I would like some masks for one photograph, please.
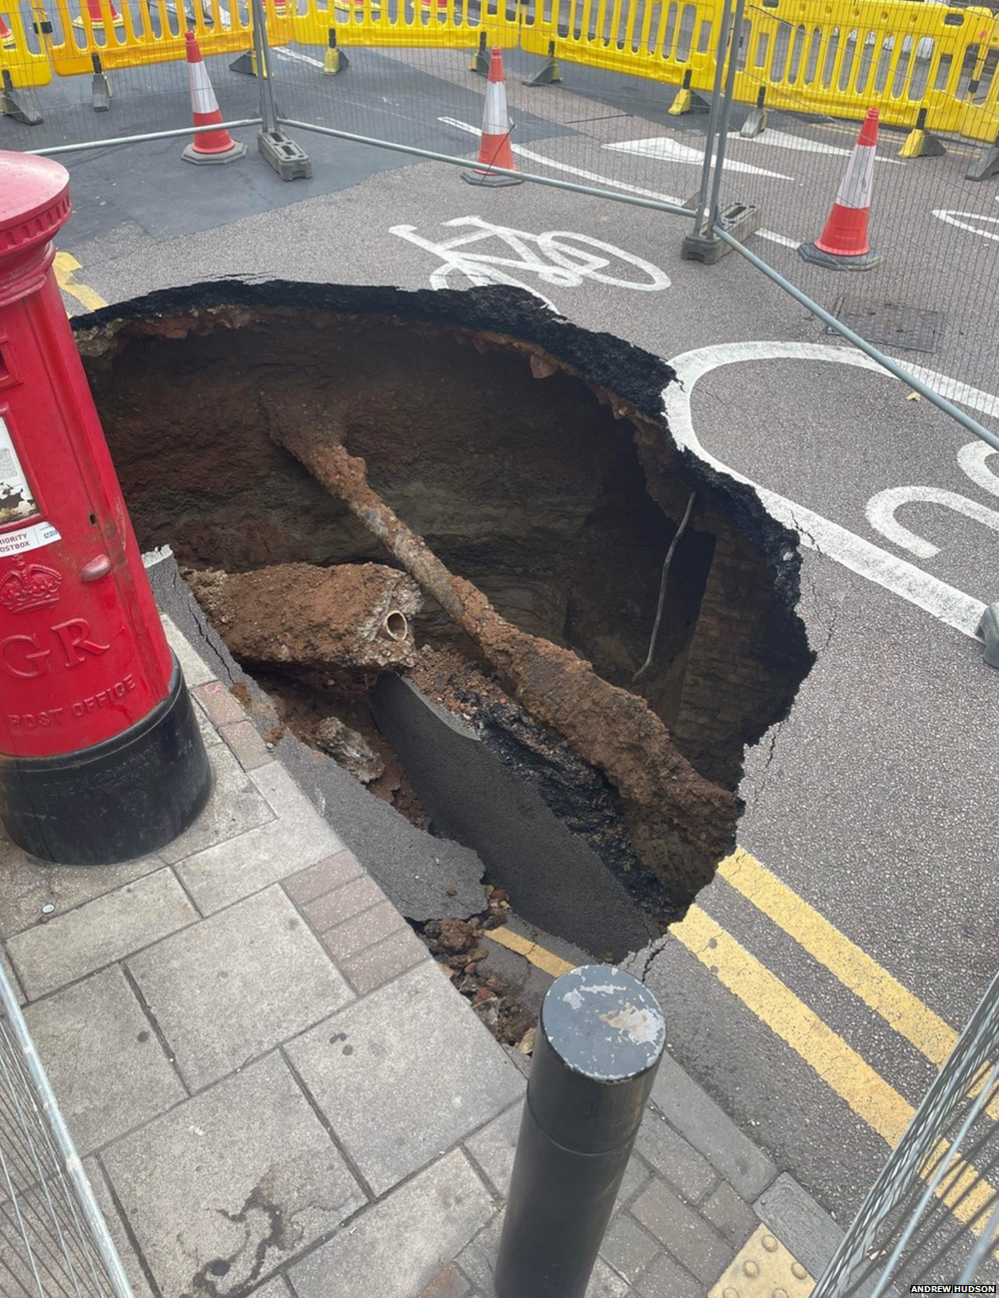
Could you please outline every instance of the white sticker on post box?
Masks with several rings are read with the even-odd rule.
[[[46,546],[61,539],[61,535],[53,525],[47,522],[41,522],[28,527],[7,533],[0,533],[0,557],[36,549]]]
[[[18,457],[5,420],[0,415],[0,526],[37,514],[38,508]]]

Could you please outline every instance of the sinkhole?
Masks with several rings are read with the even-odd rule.
[[[675,446],[662,413],[661,392],[674,378],[668,364],[613,337],[579,329],[516,289],[437,293],[322,285],[226,281],[155,293],[74,321],[77,338],[141,548],[169,546],[200,608],[270,707],[270,736],[296,735],[317,763],[336,764],[341,792],[326,809],[335,827],[360,818],[368,827],[351,846],[379,879],[391,872],[392,825],[424,864],[389,892],[414,921],[468,910],[467,893],[451,885],[432,902],[434,868],[451,852],[506,893],[520,916],[601,956],[618,959],[679,918],[734,843],[744,751],[786,713],[813,659],[798,614],[798,539],[767,514],[755,494]]]

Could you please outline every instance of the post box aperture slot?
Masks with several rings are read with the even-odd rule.
[[[14,357],[14,350],[6,332],[0,330],[0,389],[7,388],[20,383],[21,379]]]
[[[0,409],[0,528],[40,514],[33,490],[22,466],[10,432],[8,411]]]

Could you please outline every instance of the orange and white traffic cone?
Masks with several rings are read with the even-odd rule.
[[[814,243],[802,243],[797,250],[803,259],[832,269],[865,270],[880,262],[881,254],[871,249],[867,238],[878,131],[878,110],[872,107],[868,112],[837,193],[833,207],[822,234]]]
[[[105,27],[104,17],[101,6],[100,0],[86,0],[86,8],[92,30],[103,31]],[[113,0],[107,0],[107,7],[113,25],[116,29],[124,24],[124,19],[116,8]],[[72,26],[79,29],[85,28],[85,21],[82,15],[73,20]]]
[[[0,14],[0,48],[5,49],[13,49],[15,45],[15,39],[12,31],[5,21],[2,14]]]
[[[183,150],[183,160],[199,164],[220,164],[236,160],[246,155],[246,146],[233,140],[227,129],[219,129],[223,119],[194,32],[189,29],[186,33],[186,52],[195,136],[194,141]]]
[[[508,117],[502,56],[500,48],[492,48],[491,58],[486,89],[483,126],[478,162],[474,172],[462,172],[462,178],[471,184],[497,187],[522,183],[522,176],[502,174],[491,169],[500,167],[509,172],[516,171],[510,140],[512,125]]]

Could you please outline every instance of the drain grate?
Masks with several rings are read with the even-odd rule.
[[[832,312],[835,317],[871,344],[901,349],[932,353],[938,350],[945,317],[942,312],[921,309],[890,302],[875,303],[856,295],[845,294],[838,300]],[[827,325],[825,332],[831,334],[837,332]]]

